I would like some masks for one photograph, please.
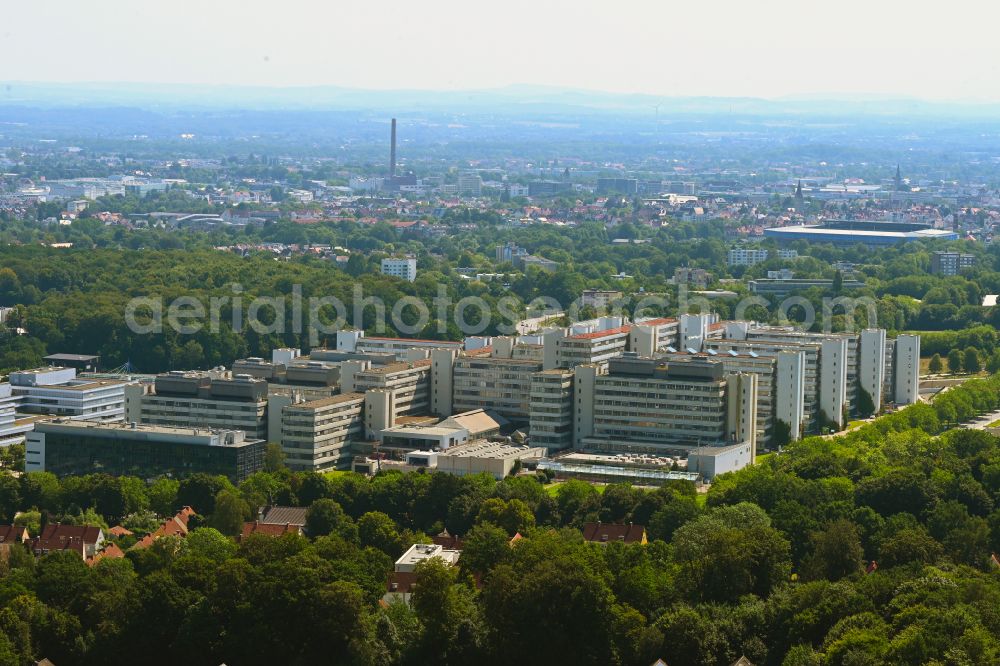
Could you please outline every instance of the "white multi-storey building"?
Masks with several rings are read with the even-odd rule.
[[[867,392],[871,399],[875,414],[881,410],[883,403],[883,393],[886,365],[887,338],[885,329],[866,329],[861,332],[858,342],[857,365],[857,374],[858,388]]]
[[[776,361],[774,412],[776,426],[779,421],[787,425],[790,441],[798,440],[803,435],[806,424],[806,396],[805,392],[806,362],[806,353],[799,350],[777,351]]]
[[[725,339],[706,341],[705,349],[721,353],[732,351],[741,354],[753,354],[780,359],[784,355],[791,355],[785,361],[784,372],[779,371],[776,385],[775,416],[789,425],[792,439],[798,439],[799,433],[814,431],[819,408],[819,389],[820,346],[815,343],[786,343],[755,340]],[[796,387],[801,383],[801,394]]]
[[[819,378],[820,392],[820,410],[827,420],[840,428],[845,427],[848,408],[847,380],[848,358],[848,346],[846,338],[829,338],[821,342],[821,358]]]
[[[413,360],[414,351],[422,351],[427,354],[434,349],[448,349],[461,350],[465,346],[462,342],[443,340],[373,336],[366,336],[363,331],[351,330],[337,332],[337,352],[352,352],[362,354],[380,354],[389,353],[394,355],[398,361]],[[322,358],[322,353],[317,354],[317,350],[312,350],[311,358]]]
[[[782,386],[779,392],[778,358],[747,352],[740,353],[735,351],[719,352],[711,350],[704,353],[694,354],[687,352],[673,352],[657,357],[668,363],[680,361],[699,360],[713,360],[721,363],[726,374],[753,374],[757,376],[757,429],[756,440],[761,447],[768,447],[771,443],[778,399],[802,404],[802,393],[796,396],[790,395],[790,387]],[[801,381],[798,386],[801,393]]]
[[[659,453],[688,450],[705,445],[747,442],[756,450],[757,411],[757,377],[753,374],[726,374],[722,364],[714,360],[684,361],[664,364],[661,360],[629,356],[611,360],[606,372],[597,364],[578,366],[575,370],[573,406],[574,416],[574,448],[643,453]]]
[[[476,173],[464,173],[459,175],[458,180],[458,192],[462,195],[477,197],[481,195],[483,182],[481,177]]]
[[[629,339],[629,350],[634,351],[641,356],[651,356],[660,351],[678,347],[678,332],[679,324],[677,319],[671,318],[646,318],[637,320],[630,330]]]
[[[631,327],[627,325],[605,330],[566,336],[556,341],[557,362],[560,367],[573,368],[582,364],[593,364],[606,365],[609,360],[620,355],[626,351]]]
[[[722,325],[718,321],[718,315],[714,313],[706,313],[704,314],[682,314],[679,319],[677,348],[683,351],[690,350],[696,352],[702,351],[705,341],[722,337],[724,330]]]
[[[574,372],[567,369],[555,368],[532,374],[530,394],[529,430],[532,444],[545,447],[550,451],[569,448],[573,445],[573,398]]]
[[[887,339],[884,329],[866,329],[859,333],[829,333],[800,331],[790,327],[761,326],[750,322],[726,322],[726,340],[711,343],[714,349],[748,349],[760,353],[773,354],[781,348],[790,351],[801,349],[806,355],[806,428],[811,429],[820,409],[829,420],[843,426],[843,410],[856,413],[861,390],[869,394],[876,412],[889,402],[899,405],[913,404],[919,397],[919,382],[916,374],[919,363],[919,336],[902,336],[895,340]],[[897,390],[899,372],[904,373],[903,383],[911,388]],[[810,408],[811,396],[815,396],[817,406]]]
[[[174,371],[156,376],[153,386],[133,385],[128,388],[128,403],[129,421],[178,428],[207,428],[241,430],[250,438],[265,440],[268,435],[267,423],[268,381],[246,375],[231,376],[227,373]]]
[[[740,247],[730,249],[728,253],[728,266],[751,266],[768,260],[769,253],[767,249]]]
[[[365,362],[349,361],[342,364],[341,377],[341,391],[346,392],[356,392],[365,394],[365,434],[368,439],[373,439],[378,431],[395,425],[401,416],[418,415],[429,415],[431,411],[431,373],[432,361],[428,359],[414,362],[403,362],[369,368]]]
[[[19,407],[23,412],[66,417],[76,420],[88,420],[105,422],[122,421],[125,414],[125,393],[126,381],[105,379],[78,379],[74,368],[49,367],[13,372],[9,375],[12,395],[21,398]]]
[[[604,310],[623,297],[623,292],[615,290],[584,290],[581,295],[581,305],[585,307],[589,306],[599,310]]]
[[[0,387],[0,448],[23,442],[26,433],[32,430],[35,419],[34,417],[18,417],[16,412],[20,402],[20,397],[13,394],[12,389],[9,383],[2,383]]]
[[[381,262],[381,274],[397,277],[412,282],[415,280],[417,273],[417,260],[412,258],[384,258]]]
[[[893,398],[895,403],[899,405],[913,404],[919,401],[920,336],[914,335],[899,335],[895,341],[893,357],[894,383],[893,381],[894,393]]]
[[[464,353],[454,357],[451,370],[452,400],[450,411],[466,411],[476,409],[488,409],[512,421],[527,423],[529,419],[532,375],[543,370],[542,348],[538,345],[515,344],[514,337],[496,337],[490,349]],[[434,381],[437,385],[448,377],[441,378],[439,373],[448,371],[442,366],[435,366]],[[447,359],[449,354],[435,352],[434,361]]]
[[[364,431],[363,412],[365,397],[362,393],[346,393],[322,399],[286,405],[281,409],[281,444],[286,464],[294,471],[322,471],[331,470],[350,458],[349,442],[363,438]]]

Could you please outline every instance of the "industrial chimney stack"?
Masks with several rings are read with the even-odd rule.
[[[390,163],[390,173],[389,171],[390,178],[394,178],[396,174],[396,119],[392,117],[391,124],[391,140]]]

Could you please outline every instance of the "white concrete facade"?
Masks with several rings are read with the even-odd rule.
[[[385,275],[396,277],[412,282],[415,281],[417,273],[417,260],[412,258],[384,258],[381,262],[381,273]]]
[[[287,466],[294,471],[326,471],[334,469],[348,458],[350,441],[362,438],[364,430],[363,411],[366,396],[358,393],[347,393],[319,400],[286,405],[280,412],[281,434],[281,444]],[[279,418],[276,413],[272,418]]]
[[[894,400],[897,405],[905,405],[914,404],[919,401],[920,336],[914,335],[899,335],[896,339],[895,351],[894,376],[895,380],[894,395]]]
[[[846,338],[830,338],[822,341],[820,345],[819,403],[821,410],[829,420],[841,428],[845,426],[845,413],[847,406],[847,390],[848,342]]]
[[[59,367],[14,372],[10,374],[11,394],[20,398],[20,410],[29,413],[66,417],[76,420],[108,422],[123,421],[125,413],[125,391],[126,381],[103,379],[77,379],[75,369]]]
[[[532,444],[543,446],[552,451],[571,447],[573,442],[573,398],[574,372],[566,369],[552,369],[537,373],[531,377],[530,400],[529,431]]]
[[[860,334],[858,354],[858,387],[870,394],[876,415],[880,412],[883,404],[883,390],[886,359],[886,331],[882,329],[865,329]]]
[[[777,362],[775,392],[775,419],[783,422],[788,425],[790,433],[790,440],[795,441],[801,438],[806,426],[805,415],[805,372],[806,360],[805,353],[801,351],[780,351],[776,357]]]

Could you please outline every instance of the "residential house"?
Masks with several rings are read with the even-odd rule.
[[[126,557],[124,552],[116,543],[109,543],[104,549],[92,557],[86,559],[86,564],[89,566],[94,566],[104,559],[118,559]]]
[[[0,544],[23,543],[29,541],[30,535],[26,527],[17,525],[0,525]]]
[[[163,537],[170,536],[186,537],[189,531],[188,524],[191,516],[196,515],[196,512],[189,506],[185,506],[174,516],[167,520],[155,531],[147,535],[137,542],[132,548],[137,549],[148,548],[158,539]]]
[[[394,566],[394,571],[387,576],[386,592],[382,599],[383,603],[388,604],[395,600],[400,600],[408,604],[416,581],[415,569],[419,563],[435,558],[439,558],[448,566],[456,566],[462,552],[436,544],[414,544],[397,560]]]
[[[79,553],[83,559],[91,558],[99,551],[105,540],[102,528],[93,526],[86,526],[64,525],[57,523],[44,526],[39,536],[31,541],[31,548],[35,555],[44,555],[54,551],[67,550],[72,550]]]
[[[593,543],[606,544],[612,542],[622,542],[626,544],[648,544],[645,527],[631,523],[625,524],[618,524],[597,522],[585,523],[583,531],[585,541]]]
[[[273,537],[279,537],[288,534],[293,534],[302,535],[302,527],[288,523],[283,524],[269,523],[263,523],[259,521],[245,522],[238,540],[242,540],[254,534],[261,534]]]
[[[262,524],[277,525],[289,525],[303,529],[306,523],[306,519],[307,507],[267,506],[261,508],[258,512],[257,522]]]

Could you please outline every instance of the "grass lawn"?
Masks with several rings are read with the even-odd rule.
[[[985,427],[992,428],[1000,427],[1000,419],[997,420],[992,422]]]
[[[334,470],[324,473],[329,478],[334,478],[350,474],[353,472],[346,470]]]
[[[699,508],[705,508],[707,500],[707,492],[703,493],[698,493],[696,496],[696,502]]]
[[[559,481],[557,482],[553,482],[546,485],[544,487],[547,494],[552,497],[556,497],[559,488],[564,482]]]
[[[942,356],[943,371],[933,376],[937,378],[949,378],[972,377],[989,374],[982,370],[980,373],[970,374],[963,371],[955,374],[950,373],[947,366],[947,360],[946,356]],[[919,373],[921,377],[926,377],[931,374],[929,369],[930,357],[920,358],[920,368]],[[984,364],[986,359],[981,359]]]

